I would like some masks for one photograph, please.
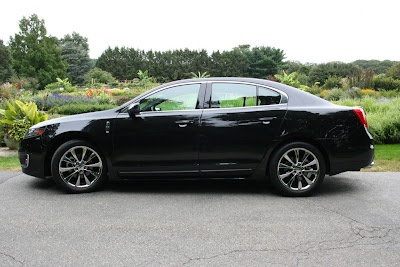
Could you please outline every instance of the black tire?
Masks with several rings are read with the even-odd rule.
[[[307,196],[313,193],[321,184],[325,176],[326,167],[323,155],[321,153],[316,147],[310,144],[302,142],[292,142],[281,147],[274,153],[271,159],[268,170],[270,179],[273,185],[282,195],[289,196]]]
[[[107,168],[105,159],[99,149],[85,141],[81,140],[71,140],[61,145],[55,152],[52,158],[51,165],[51,170],[54,181],[65,190],[72,193],[79,193],[90,192],[95,190],[102,186],[106,179],[107,175]]]

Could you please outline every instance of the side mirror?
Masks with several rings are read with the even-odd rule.
[[[140,113],[140,104],[138,103],[132,103],[129,107],[127,111],[129,115],[129,116],[133,118],[134,117],[138,114]]]

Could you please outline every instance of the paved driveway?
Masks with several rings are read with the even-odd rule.
[[[76,195],[62,193],[52,182],[29,177],[17,172],[0,172],[0,266],[385,266],[400,266],[400,173],[346,173],[331,177],[327,177],[318,195],[307,198],[284,198],[262,185],[245,183],[241,181],[229,182],[222,181],[208,182],[138,182],[109,184],[105,190],[89,194]]]

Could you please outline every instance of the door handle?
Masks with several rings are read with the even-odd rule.
[[[264,124],[266,125],[270,124],[272,120],[276,119],[276,117],[263,117],[265,118],[260,118],[259,121],[260,121]]]
[[[182,121],[178,121],[174,122],[179,125],[178,126],[182,128],[187,127],[188,124],[193,124],[194,121],[192,120],[180,120]]]

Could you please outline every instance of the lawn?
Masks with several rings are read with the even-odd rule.
[[[400,144],[392,144],[388,145],[375,145],[375,166],[370,169],[364,169],[361,171],[378,172],[400,172]],[[0,156],[0,171],[16,171],[21,170],[18,157],[17,156],[3,157]]]

